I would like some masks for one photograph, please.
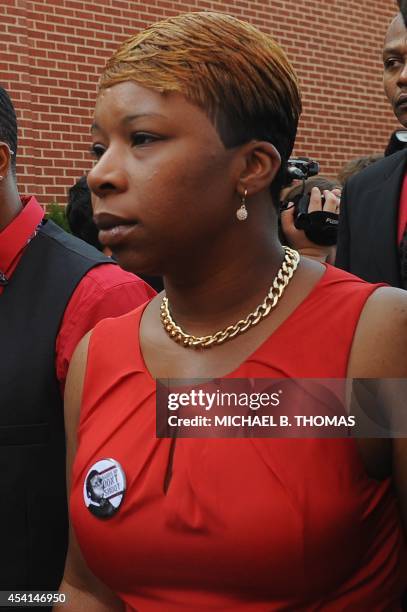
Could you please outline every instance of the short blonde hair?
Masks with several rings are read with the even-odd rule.
[[[283,51],[274,40],[251,25],[228,15],[212,12],[198,12],[182,14],[156,23],[124,42],[109,60],[100,81],[100,88],[104,89],[124,81],[133,81],[140,85],[163,93],[178,92],[205,111],[217,129],[225,146],[230,147],[255,139],[272,142],[285,162],[293,148],[301,107],[301,99],[296,75]]]

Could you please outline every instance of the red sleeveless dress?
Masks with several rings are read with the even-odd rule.
[[[155,383],[147,371],[139,347],[138,332],[143,306],[123,317],[101,321],[91,336],[70,504],[72,520],[83,554],[91,570],[125,602],[127,611],[149,612],[269,611],[375,611],[400,610],[400,598],[407,585],[404,545],[397,504],[389,481],[377,482],[367,476],[353,439],[177,439],[169,488],[165,491],[164,480],[170,458],[171,440],[155,437]],[[323,276],[299,307],[230,377],[250,378],[301,377],[328,378],[345,377],[354,332],[363,306],[375,287],[329,266]],[[103,520],[91,514],[84,503],[84,482],[91,467],[106,458],[114,458],[122,467],[128,483],[122,505],[114,516]]]

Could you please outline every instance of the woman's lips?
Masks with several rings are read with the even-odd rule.
[[[124,218],[120,216],[111,214],[107,212],[100,211],[94,215],[94,221],[99,231],[98,237],[101,244],[105,246],[112,247],[119,245],[124,240],[125,240],[138,225],[137,221]]]
[[[109,228],[104,229],[100,229],[98,236],[100,243],[105,246],[112,247],[117,246],[131,234],[138,224],[134,223],[135,224],[119,224]]]

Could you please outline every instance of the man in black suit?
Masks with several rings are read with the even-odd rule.
[[[342,193],[341,210],[336,265],[357,275],[371,282],[386,282],[394,286],[407,288],[407,237],[405,232],[407,224],[407,149],[397,153],[375,163],[348,181]],[[387,32],[383,52],[385,92],[400,123],[407,128],[407,29],[405,23],[407,19],[407,2],[399,1],[400,13],[391,23]]]

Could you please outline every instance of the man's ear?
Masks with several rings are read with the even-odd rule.
[[[9,147],[6,143],[0,141],[0,176],[3,180],[7,176],[10,171],[11,167],[11,161],[12,153]]]
[[[281,158],[276,148],[271,143],[264,141],[252,141],[242,146],[241,152],[244,157],[244,167],[240,175],[239,185],[241,190],[247,189],[249,195],[254,195],[268,188],[274,179],[281,165]]]

